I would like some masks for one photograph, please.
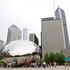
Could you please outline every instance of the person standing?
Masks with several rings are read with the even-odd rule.
[[[43,62],[44,69],[46,66],[46,62]]]

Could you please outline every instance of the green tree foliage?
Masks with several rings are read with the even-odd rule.
[[[49,57],[49,62],[52,62],[50,63],[54,62],[54,54],[51,52],[48,57]]]
[[[46,53],[44,57],[44,61],[47,62],[49,61],[48,54]]]
[[[50,53],[48,56],[47,52],[44,57],[44,61],[47,62],[51,62],[51,63],[55,62],[59,64],[64,64],[64,58],[65,58],[63,54],[57,53],[56,54]]]
[[[56,53],[54,58],[55,62],[57,62],[59,64],[64,64],[64,55],[59,53]]]

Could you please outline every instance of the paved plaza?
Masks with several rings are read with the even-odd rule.
[[[55,69],[55,67],[43,68],[0,68],[0,70],[70,70],[70,66],[67,66],[66,68],[63,66],[57,66]]]

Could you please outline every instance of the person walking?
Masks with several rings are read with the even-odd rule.
[[[44,69],[46,66],[46,62],[43,62]]]

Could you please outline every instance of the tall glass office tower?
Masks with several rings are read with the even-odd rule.
[[[16,40],[20,40],[21,38],[21,30],[15,25],[13,25],[9,27],[8,30],[7,40],[6,44],[7,44],[12,41]]]
[[[69,42],[68,35],[67,26],[66,22],[65,13],[59,6],[55,12],[55,15],[56,19],[60,19],[63,23],[64,36],[66,47],[67,48],[69,48]]]
[[[42,43],[41,41],[42,47],[42,58],[44,58],[44,55],[47,53],[52,53],[50,52],[55,53],[61,53],[63,49],[65,49],[69,48],[69,42],[67,28],[66,22],[65,15],[64,11],[60,8],[58,7],[56,11],[55,12],[55,18],[56,16],[55,20],[54,17],[42,18],[41,21],[41,26],[42,36],[41,34]]]

